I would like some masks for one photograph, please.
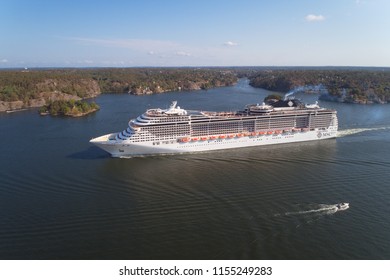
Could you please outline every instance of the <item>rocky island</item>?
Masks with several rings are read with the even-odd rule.
[[[49,103],[49,104],[43,106],[39,109],[39,113],[42,115],[63,116],[78,117],[84,116],[88,114],[93,113],[101,108],[94,102],[90,103],[83,101],[68,100],[68,101],[61,100],[57,100]]]

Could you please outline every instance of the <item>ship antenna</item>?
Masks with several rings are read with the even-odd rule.
[[[172,101],[172,103],[169,109],[175,109],[176,105],[177,105],[177,101]]]

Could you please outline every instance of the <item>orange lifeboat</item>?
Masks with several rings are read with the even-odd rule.
[[[275,130],[275,134],[281,134],[283,132],[281,130],[277,130],[276,132]]]
[[[205,141],[209,138],[204,136],[200,138],[202,141]]]
[[[267,133],[268,135],[272,135],[274,132],[272,131],[268,131]]]
[[[183,142],[187,142],[191,139],[187,137],[183,137],[185,138],[181,138],[180,141]]]
[[[235,135],[237,136],[235,137],[242,137],[244,135],[240,133],[239,133]]]
[[[228,138],[234,138],[235,135],[234,134],[230,134],[229,133]]]
[[[256,132],[252,132],[251,134],[252,136],[256,136],[258,134]]]
[[[210,136],[210,139],[214,140],[215,139],[218,137],[214,136]]]
[[[257,134],[261,135],[265,135],[267,133],[265,131],[261,131]]]
[[[198,141],[200,139],[196,137],[195,137],[190,140],[192,141]]]
[[[220,135],[219,138],[222,139],[226,138],[226,135]]]

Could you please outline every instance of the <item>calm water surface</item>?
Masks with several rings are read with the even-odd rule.
[[[114,159],[88,142],[93,137],[125,129],[129,119],[137,116],[152,107],[166,107],[175,99],[182,108],[212,110],[237,110],[249,103],[260,103],[269,92],[252,88],[244,80],[236,86],[205,91],[173,93],[148,96],[104,95],[94,100],[102,107],[99,112],[80,119],[52,117],[40,117],[35,110],[0,115],[0,259],[390,259],[390,171],[390,105],[353,105],[321,102],[321,106],[338,109],[340,138],[310,143],[291,144],[194,154],[123,159]],[[333,205],[340,202],[350,202],[350,208],[344,211],[335,211]],[[318,95],[303,96],[306,102],[314,102]]]

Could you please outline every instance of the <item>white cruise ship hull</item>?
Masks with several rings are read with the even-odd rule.
[[[186,153],[204,152],[216,150],[249,147],[278,144],[299,142],[320,140],[334,138],[337,136],[337,126],[326,129],[296,132],[290,132],[278,134],[268,135],[244,136],[231,138],[202,140],[194,141],[182,142],[177,139],[175,140],[148,141],[136,143],[124,140],[124,141],[115,139],[116,133],[109,134],[92,139],[90,142],[111,154],[112,157],[123,157],[125,158],[137,156]]]

